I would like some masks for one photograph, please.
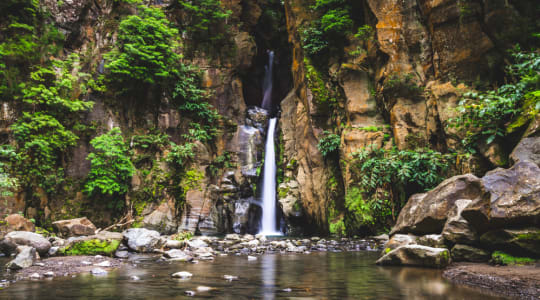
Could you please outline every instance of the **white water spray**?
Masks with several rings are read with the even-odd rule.
[[[268,54],[269,62],[268,60],[268,65],[266,66],[265,75],[263,82],[263,95],[262,108],[263,108],[268,111],[271,112],[272,97],[273,77],[273,70],[274,52],[269,50]]]

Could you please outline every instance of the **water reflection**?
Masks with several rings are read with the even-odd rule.
[[[198,286],[209,286],[215,290],[197,293],[194,298],[232,299],[236,300],[249,299],[468,299],[480,299],[485,300],[498,298],[467,288],[450,284],[441,278],[441,271],[427,269],[378,267],[373,264],[378,254],[367,252],[356,253],[313,253],[309,255],[263,255],[257,260],[248,262],[245,256],[217,257],[214,262],[201,262],[196,264],[156,262],[157,257],[140,257],[134,262],[137,266],[130,265],[103,277],[94,277],[90,275],[80,275],[74,278],[57,278],[46,281],[22,281],[14,284],[0,292],[0,299],[158,299],[163,300],[192,298],[183,294],[187,290],[196,290]],[[179,280],[171,278],[170,274],[180,271],[188,271],[195,275],[189,280]],[[224,274],[239,276],[239,280],[230,282],[223,279]],[[133,275],[140,277],[140,281],[134,281],[129,278]]]

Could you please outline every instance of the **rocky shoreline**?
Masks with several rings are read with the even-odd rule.
[[[539,299],[540,295],[540,266],[495,266],[477,263],[457,263],[449,266],[443,273],[444,278],[454,283],[471,286],[485,290],[495,294],[502,295],[524,299]]]

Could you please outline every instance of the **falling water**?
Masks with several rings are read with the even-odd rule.
[[[262,229],[260,233],[267,235],[281,235],[281,233],[276,230],[276,168],[275,157],[274,134],[277,118],[271,118],[269,122],[265,151],[265,155],[263,179],[263,185],[262,192],[263,194]]]
[[[272,51],[268,51],[268,60],[269,58],[268,64],[266,67],[264,80],[263,83],[263,95],[262,108],[263,108],[270,112],[271,110],[272,92],[273,80],[273,68],[274,52]]]

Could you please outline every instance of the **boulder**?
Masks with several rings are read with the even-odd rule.
[[[143,228],[131,228],[124,231],[123,234],[124,240],[126,241],[129,248],[134,251],[143,253],[148,252],[152,252],[155,248],[159,248],[161,240],[160,239],[160,234],[156,231],[150,230]]]
[[[424,267],[443,268],[449,264],[450,260],[450,255],[448,250],[443,248],[435,248],[419,245],[404,245],[406,246],[401,246],[385,254],[385,255],[378,259],[376,263],[380,265],[393,265],[416,266]]]
[[[43,256],[46,256],[48,252],[51,247],[51,243],[45,238],[42,235],[30,232],[22,231],[14,231],[7,234],[4,239],[0,243],[0,247],[1,251],[7,255],[15,252],[17,246],[29,246],[35,248],[38,253]]]
[[[536,225],[540,225],[540,168],[534,163],[527,161],[522,161],[507,169],[498,168],[487,173],[482,179],[482,184],[489,193],[490,198],[479,198],[475,200],[463,210],[462,215],[477,231],[484,232],[491,229],[524,225],[525,226]]]
[[[439,234],[429,234],[431,235],[426,235],[422,236],[417,239],[417,244],[436,248],[445,248],[444,238]]]
[[[67,220],[62,220],[53,222],[54,229],[56,229],[60,236],[64,237],[83,236],[94,235],[96,230],[95,225],[89,220],[85,217],[81,217],[83,218],[79,218]]]
[[[462,199],[469,199],[475,201],[480,201],[480,199],[488,199],[488,195],[485,191],[481,180],[472,174],[466,174],[452,177],[444,181],[432,190],[426,193],[412,195],[400,213],[395,226],[391,230],[390,234],[401,233],[410,233],[419,235],[432,234],[440,234],[450,214],[454,209],[456,201]]]
[[[525,228],[523,229],[500,229],[487,232],[480,237],[481,244],[493,250],[498,250],[518,256],[531,256],[540,257],[540,228]]]
[[[189,254],[184,251],[176,249],[172,249],[172,250],[167,251],[163,254],[166,258],[177,261],[190,261],[193,259]]]
[[[482,249],[481,249],[467,245],[460,244],[456,244],[451,250],[451,256],[453,261],[460,262],[464,261],[469,262],[488,262],[491,257],[490,253]]]
[[[449,217],[443,229],[442,234],[445,241],[450,245],[459,244],[475,244],[478,238],[478,237],[475,231],[466,220],[462,217],[461,212],[473,201],[466,199],[460,199],[455,202],[454,212],[451,212],[452,217]]]
[[[11,214],[5,218],[5,221],[9,231],[28,231],[32,232],[35,231],[35,227],[34,223],[29,220],[18,214]]]
[[[522,139],[514,149],[510,156],[511,161],[515,164],[522,161],[529,161],[534,163],[540,167],[540,139],[539,135],[534,137],[527,137]]]
[[[385,249],[384,250],[386,253],[401,246],[413,244],[417,244],[416,240],[417,238],[416,236],[409,234],[410,235],[400,234],[394,234],[388,241],[385,245]]]
[[[189,247],[193,249],[201,248],[204,247],[208,247],[208,244],[200,239],[193,239],[186,242]]]
[[[13,270],[17,270],[25,268],[32,266],[36,258],[36,251],[33,247],[27,246],[20,246],[16,248],[18,253],[16,257],[6,265],[9,269]]]

